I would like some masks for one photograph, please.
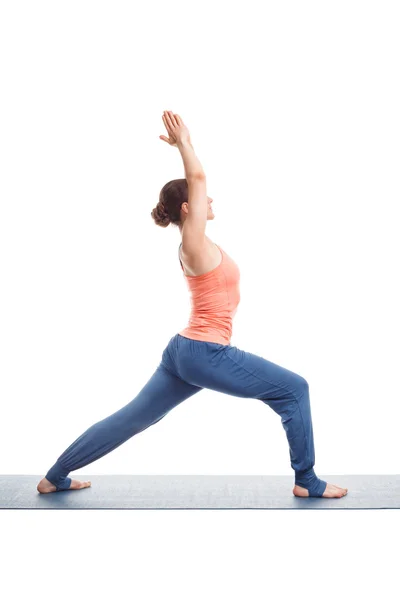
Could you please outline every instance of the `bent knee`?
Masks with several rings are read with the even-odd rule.
[[[309,393],[309,385],[307,380],[303,377],[299,375],[298,375],[295,383],[296,389],[299,395],[302,396]]]

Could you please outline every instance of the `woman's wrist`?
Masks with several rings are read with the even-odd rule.
[[[180,151],[181,147],[182,149],[187,148],[193,148],[193,147],[190,140],[182,140],[184,141],[179,141],[177,142],[177,146]]]

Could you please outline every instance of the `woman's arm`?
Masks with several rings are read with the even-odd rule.
[[[205,173],[199,160],[195,153],[193,146],[189,140],[185,140],[180,142],[177,142],[177,146],[181,154],[183,160],[185,172],[185,176],[187,180],[200,177],[205,177]]]
[[[205,242],[205,229],[207,221],[207,213],[208,209],[206,183],[206,177],[201,164],[194,151],[190,138],[189,132],[179,115],[175,114],[170,111],[164,111],[163,118],[169,137],[160,136],[161,139],[178,148],[181,154],[183,161],[185,170],[185,174],[188,185],[188,212],[182,232],[182,251],[187,257],[196,256],[202,253]]]

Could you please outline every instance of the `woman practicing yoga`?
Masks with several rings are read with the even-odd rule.
[[[82,482],[68,477],[69,473],[90,464],[116,448],[135,435],[161,420],[177,405],[205,388],[243,398],[259,399],[271,408],[279,415],[288,440],[291,466],[295,472],[294,496],[337,498],[347,495],[347,490],[319,479],[314,471],[315,454],[308,382],[302,377],[261,357],[230,345],[232,322],[240,300],[239,282],[240,274],[238,266],[228,254],[205,235],[207,221],[213,219],[212,199],[207,196],[206,177],[192,146],[189,133],[180,116],[165,110],[162,117],[169,137],[159,136],[162,140],[179,149],[184,163],[185,178],[170,181],[161,189],[159,201],[151,214],[156,224],[166,228],[170,222],[179,228],[182,240],[179,250],[179,260],[191,297],[191,313],[187,327],[172,337],[163,351],[161,361],[153,375],[134,399],[113,414],[91,426],[64,451],[36,487],[40,493],[82,489],[91,486],[91,481]]]

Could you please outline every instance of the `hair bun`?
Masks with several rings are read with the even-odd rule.
[[[170,218],[168,214],[165,210],[165,208],[163,204],[159,202],[155,208],[153,210],[151,214],[156,224],[161,226],[164,227],[168,226],[170,222]]]

